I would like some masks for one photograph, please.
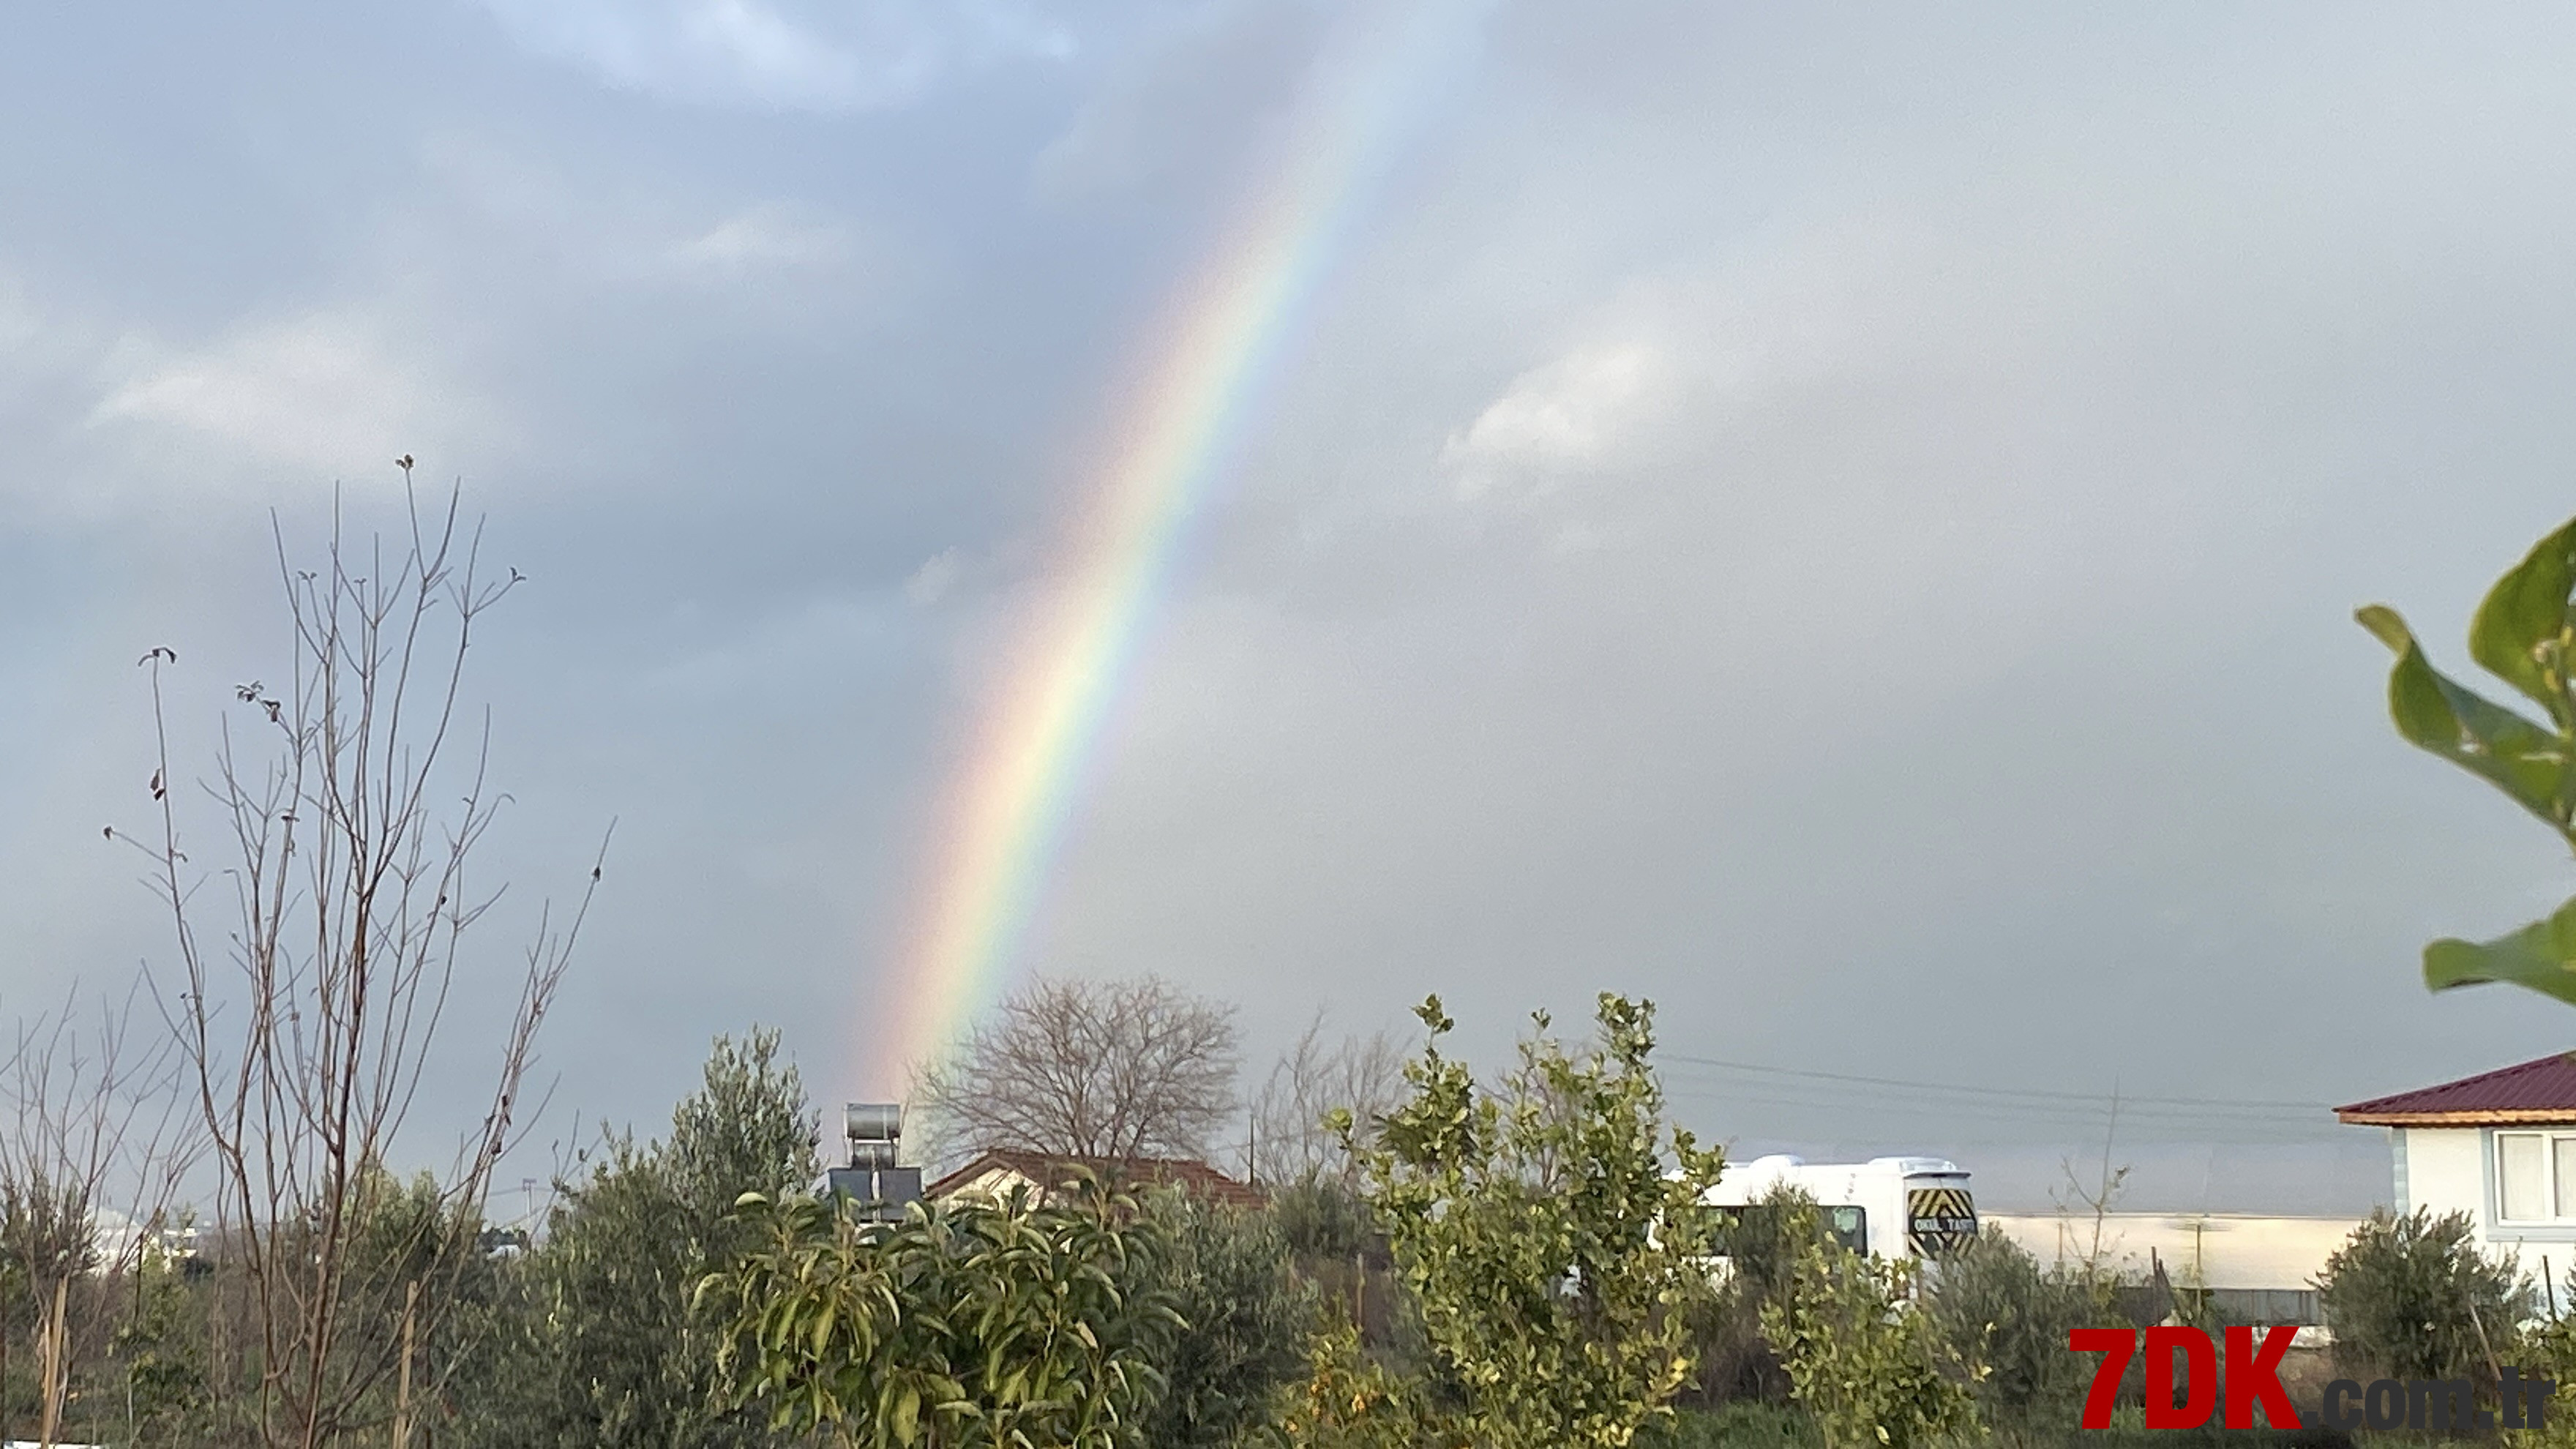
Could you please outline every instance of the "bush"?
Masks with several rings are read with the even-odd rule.
[[[1744,1401],[1785,1407],[1790,1383],[1762,1331],[1761,1312],[1766,1304],[1781,1304],[1794,1272],[1800,1233],[1818,1232],[1812,1199],[1792,1187],[1779,1187],[1759,1202],[1724,1214],[1716,1231],[1718,1250],[1726,1259],[1718,1292],[1692,1310],[1692,1340],[1699,1367],[1692,1401],[1703,1408]]]
[[[1313,1176],[1277,1192],[1271,1200],[1271,1212],[1288,1252],[1301,1261],[1343,1263],[1359,1258],[1372,1268],[1386,1265],[1386,1247],[1366,1204],[1352,1187],[1332,1178]]]
[[[1166,1193],[1152,1205],[1165,1246],[1127,1291],[1160,1295],[1187,1324],[1168,1346],[1159,1367],[1165,1382],[1160,1401],[1146,1419],[1146,1441],[1159,1449],[1220,1449],[1252,1435],[1264,1421],[1278,1387],[1306,1370],[1305,1333],[1314,1316],[1313,1294],[1294,1280],[1281,1227],[1271,1216],[1218,1206]]]
[[[2377,1210],[2327,1262],[2318,1280],[2326,1322],[2334,1338],[2337,1365],[2359,1376],[2490,1379],[2489,1361],[2507,1353],[2516,1326],[2529,1312],[2530,1290],[2509,1258],[2482,1256],[2471,1241],[2470,1219],[2457,1212],[2437,1218],[2423,1208],[2404,1218]]]
[[[1814,1420],[1795,1408],[1739,1401],[1711,1411],[1681,1411],[1669,1422],[1652,1425],[1638,1436],[1636,1449],[1820,1449],[1821,1443]]]
[[[1962,1251],[1938,1265],[1924,1307],[1948,1351],[1959,1360],[1980,1365],[1985,1372],[1973,1389],[1981,1418],[2004,1438],[2054,1443],[2076,1427],[2091,1377],[2091,1359],[2068,1351],[2068,1332],[2102,1322],[2103,1306],[2084,1284],[2064,1274],[2044,1271],[2030,1254],[1990,1226]]]
[[[1910,1301],[1911,1265],[1866,1257],[1816,1235],[1803,1235],[1785,1302],[1764,1306],[1761,1316],[1765,1334],[1788,1372],[1796,1401],[1813,1416],[1826,1449],[1907,1449],[1975,1431],[1975,1406],[1966,1388],[1945,1373],[1952,1365],[1928,1317]]]
[[[2528,1377],[2547,1378],[2563,1387],[2576,1384],[2576,1317],[2562,1317],[2548,1321],[2523,1337],[2516,1366]],[[2576,1394],[2571,1394],[2568,1401],[2553,1397],[2540,1431],[2508,1431],[2501,1437],[2517,1449],[2576,1449],[2576,1411]],[[2571,1287],[2576,1287],[2576,1275],[2571,1275]]]

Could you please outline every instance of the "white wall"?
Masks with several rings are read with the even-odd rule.
[[[2470,1127],[2410,1127],[2393,1134],[2402,1140],[2395,1146],[2403,1165],[2404,1190],[2398,1201],[2402,1212],[2424,1207],[2439,1215],[2456,1211],[2469,1215],[2480,1248],[2511,1252],[2537,1287],[2545,1275],[2553,1280],[2561,1312],[2570,1307],[2564,1284],[2571,1269],[2576,1269],[2576,1222],[2550,1225],[2502,1224],[2497,1219],[2494,1185],[2493,1129]]]
[[[2145,1273],[2152,1258],[2163,1263],[2170,1282],[2186,1288],[2299,1290],[2309,1288],[2326,1259],[2358,1227],[2358,1219],[2217,1214],[2110,1213],[2102,1221],[2102,1251],[2106,1264],[2125,1272]],[[2090,1216],[1985,1214],[1980,1221],[2001,1231],[2044,1264],[2079,1261],[2092,1247],[2093,1220]]]

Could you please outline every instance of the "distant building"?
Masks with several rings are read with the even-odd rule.
[[[2576,1054],[2562,1053],[2458,1080],[2339,1107],[2340,1122],[2388,1127],[2392,1147],[2394,1200],[2400,1213],[2428,1207],[2437,1215],[2458,1211],[2468,1215],[2479,1247],[2510,1251],[2533,1280],[2559,1295],[2576,1260]]]
[[[2328,1256],[2345,1243],[2360,1221],[2354,1218],[2270,1216],[2240,1214],[2111,1212],[2101,1215],[2097,1244],[2092,1214],[1986,1214],[1983,1223],[2016,1242],[2044,1265],[2072,1265],[2092,1259],[2104,1270],[2131,1281],[2151,1281],[2157,1273],[2176,1294],[2204,1294],[2214,1308],[2238,1321],[2307,1325],[2323,1322],[2314,1281]]]
[[[1204,1201],[1238,1207],[1259,1207],[1267,1201],[1260,1189],[1222,1173],[1203,1161],[1187,1159],[1077,1157],[991,1149],[929,1185],[923,1194],[932,1200],[967,1195],[998,1203],[1022,1188],[1041,1199],[1055,1196],[1085,1171],[1104,1182],[1127,1188],[1173,1187]]]

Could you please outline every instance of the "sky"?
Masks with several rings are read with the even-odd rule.
[[[2576,17],[2512,6],[1727,6],[1696,0],[1495,1],[1459,17],[1407,87],[1197,523],[1139,635],[1010,972],[1161,976],[1238,1006],[1253,1075],[1310,1020],[1394,1031],[1436,990],[1472,1056],[1496,1060],[1535,1008],[1579,1024],[1601,990],[1653,998],[1677,1116],[1740,1150],[1951,1155],[2001,1204],[2043,1202],[2067,1163],[2130,1162],[2133,1205],[2354,1212],[2386,1189],[2386,1145],[2323,1109],[2569,1046],[2567,1008],[2501,987],[2426,996],[2416,958],[2433,935],[2500,935],[2576,891],[2553,837],[2388,728],[2384,655],[2350,610],[2393,603],[2448,662],[2485,584],[2575,508]],[[169,928],[101,826],[146,824],[152,714],[139,654],[166,645],[177,748],[202,774],[233,689],[285,657],[270,524],[308,558],[333,507],[392,523],[406,454],[485,517],[489,557],[528,576],[482,635],[469,677],[510,803],[481,868],[512,891],[464,976],[424,1116],[474,1120],[472,1046],[504,1006],[535,904],[577,895],[603,830],[616,830],[595,910],[542,1047],[549,1141],[665,1117],[717,1034],[774,1024],[822,1098],[856,1090],[982,707],[1049,586],[1100,435],[1125,413],[1175,295],[1288,172],[1302,115],[1370,13],[1341,0],[440,0],[415,6],[19,6],[0,67],[0,719],[0,1012],[170,969]]]

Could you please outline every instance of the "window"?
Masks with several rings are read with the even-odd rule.
[[[2533,1132],[2500,1132],[2495,1135],[2498,1217],[2504,1222],[2544,1222],[2576,1220],[2576,1135]]]
[[[1831,1237],[1844,1248],[1857,1253],[1866,1253],[1868,1249],[1865,1209],[1855,1206],[1835,1206],[1823,1210],[1827,1228]]]
[[[1818,1208],[1819,1225],[1831,1240],[1856,1253],[1868,1253],[1866,1212],[1862,1207],[1847,1205],[1831,1205]],[[1712,1209],[1719,1227],[1718,1239],[1720,1256],[1727,1255],[1728,1245],[1736,1233],[1744,1230],[1755,1208],[1767,1204],[1750,1206],[1722,1206]]]

